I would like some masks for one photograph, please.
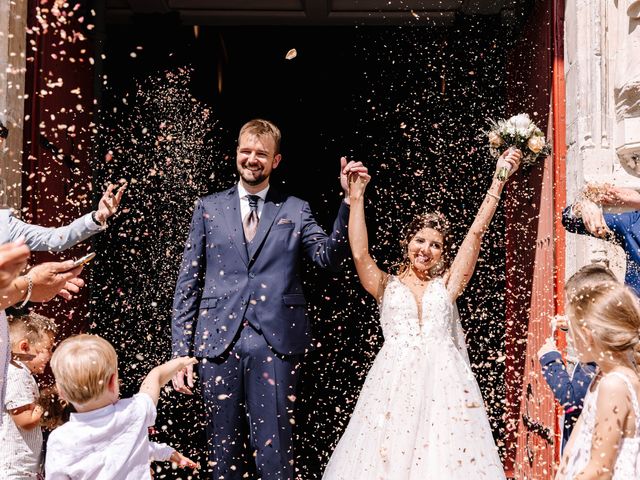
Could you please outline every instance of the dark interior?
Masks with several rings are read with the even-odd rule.
[[[281,127],[283,162],[274,174],[274,184],[309,201],[319,223],[330,229],[340,201],[338,170],[340,155],[365,162],[373,176],[366,210],[372,250],[382,267],[393,273],[401,256],[400,244],[403,228],[415,214],[431,210],[443,211],[453,225],[453,252],[459,246],[490,184],[495,165],[482,134],[487,118],[503,116],[505,99],[505,64],[509,41],[497,16],[461,17],[447,27],[202,27],[196,36],[193,27],[182,26],[173,15],[136,17],[130,25],[106,25],[105,60],[97,66],[97,84],[101,86],[97,161],[94,166],[95,184],[124,177],[130,182],[125,215],[120,215],[106,233],[94,239],[97,252],[108,246],[111,256],[97,259],[91,274],[93,331],[111,340],[118,350],[124,395],[134,394],[147,370],[171,357],[170,318],[174,287],[195,198],[228,187],[235,181],[235,143],[240,125],[254,117],[269,118]],[[345,427],[371,362],[383,342],[375,301],[360,287],[350,261],[340,274],[329,274],[308,264],[305,275],[309,312],[313,316],[318,349],[307,355],[299,389],[296,420],[297,466],[301,480],[319,478],[332,450]],[[499,358],[504,347],[504,220],[500,208],[487,234],[475,275],[458,305],[467,336],[473,368],[485,398],[498,444],[505,434],[501,419],[504,397],[503,368]],[[156,441],[164,441],[204,464],[206,445],[203,430],[203,410],[197,397],[187,397],[167,390],[159,402]],[[157,478],[185,478],[185,473],[161,466]],[[298,51],[295,59],[284,58],[290,49]]]

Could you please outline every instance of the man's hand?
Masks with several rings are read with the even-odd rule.
[[[175,464],[182,468],[188,467],[189,468],[194,469],[198,468],[198,464],[190,459],[186,457],[179,452],[178,451],[174,451],[170,458],[170,461]]]
[[[114,191],[117,185],[109,184],[100,201],[95,217],[100,223],[104,224],[109,217],[116,213],[127,185],[126,181],[120,185],[115,194]]]
[[[582,218],[586,229],[593,235],[599,238],[604,238],[611,233],[606,224],[602,210],[597,204],[589,200],[583,200],[574,206],[574,211],[578,210],[578,212]]]
[[[84,285],[84,281],[78,277],[83,267],[81,266],[72,269],[74,263],[73,259],[62,262],[47,262],[34,266],[28,273],[32,280],[33,284],[31,297],[31,301],[38,302],[46,302],[58,295],[68,300],[71,299],[73,294],[78,293],[80,288]]]
[[[173,388],[177,391],[181,393],[191,395],[193,394],[192,389],[194,385],[194,381],[193,364],[188,364],[174,375],[172,379]]]
[[[341,157],[341,161],[340,182],[345,195],[345,202],[350,205],[349,194],[349,178],[350,174],[361,174],[368,175],[368,169],[360,162],[351,161],[347,161],[346,157]]]
[[[10,285],[11,283],[19,274],[23,270],[30,255],[29,249],[23,241],[17,241],[19,242],[7,243],[0,246],[0,289],[3,289]]]
[[[605,191],[601,194],[600,201],[601,205],[618,206],[627,207],[635,209],[640,209],[640,192],[631,188],[608,186]]]
[[[554,351],[558,351],[555,341],[552,337],[548,337],[545,341],[537,353],[538,359],[541,359],[543,355]]]

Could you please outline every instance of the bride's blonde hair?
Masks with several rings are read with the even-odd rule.
[[[630,288],[617,282],[605,282],[596,284],[588,284],[569,293],[568,298],[568,312],[569,326],[573,335],[581,339],[583,343],[587,343],[585,330],[591,332],[593,339],[603,351],[620,352],[628,352],[637,365],[640,365],[640,307],[637,296]]]
[[[436,211],[418,215],[408,224],[405,230],[403,238],[400,243],[403,251],[403,256],[398,266],[398,275],[400,275],[408,269],[410,265],[408,254],[408,246],[411,241],[419,231],[425,228],[429,228],[438,231],[443,237],[443,241],[442,256],[440,262],[431,269],[430,275],[435,276],[443,274],[449,265],[450,235],[450,225],[447,219],[442,213]]]

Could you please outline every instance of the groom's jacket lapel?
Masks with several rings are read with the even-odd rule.
[[[268,191],[258,225],[257,231],[253,241],[248,243],[247,249],[250,263],[254,260],[269,231],[271,228],[276,217],[286,198],[271,186]]]
[[[243,230],[240,206],[240,201],[237,190],[237,185],[227,191],[227,196],[223,200],[221,209],[229,231],[231,241],[236,248],[245,265],[249,263]]]

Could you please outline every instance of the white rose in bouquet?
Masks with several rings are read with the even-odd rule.
[[[527,114],[519,114],[514,116],[509,119],[509,123],[513,125],[517,133],[522,136],[526,136],[530,133],[532,122]]]
[[[548,156],[551,151],[550,147],[543,133],[526,113],[521,113],[508,118],[510,119],[489,120],[491,129],[485,132],[488,137],[490,154],[497,159],[501,154],[499,147],[503,149],[513,147],[522,151],[523,155],[523,165],[531,165],[540,157]],[[497,178],[505,181],[508,176],[508,169],[504,166],[497,174]]]

